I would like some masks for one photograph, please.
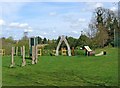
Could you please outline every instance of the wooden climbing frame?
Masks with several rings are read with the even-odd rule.
[[[66,48],[61,48],[61,54],[65,56],[66,56],[66,50],[67,52]]]
[[[36,53],[38,56],[42,56],[42,49],[40,48],[43,48],[39,45],[37,45],[36,48]]]
[[[37,52],[38,56],[40,56],[42,55],[41,49],[38,49],[38,54]]]
[[[0,55],[4,56],[5,54],[5,49],[0,49]]]

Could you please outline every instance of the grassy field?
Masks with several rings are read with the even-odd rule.
[[[114,48],[106,48],[105,50],[107,51],[107,55],[103,56],[96,57],[94,56],[89,56],[91,57],[81,55],[77,56],[70,56],[72,57],[64,56],[57,56],[59,57],[53,56],[43,56],[39,57],[39,62],[36,64],[35,65],[31,65],[31,60],[28,60],[27,58],[27,66],[24,67],[20,67],[22,58],[18,57],[15,57],[16,66],[13,68],[9,68],[11,56],[3,56],[2,61],[2,78],[3,86],[114,86],[118,84],[118,58],[117,54],[118,50]],[[97,52],[101,51],[101,49],[100,49],[95,52]]]

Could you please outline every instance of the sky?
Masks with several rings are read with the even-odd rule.
[[[57,39],[59,35],[60,36],[62,35],[71,36],[77,38],[80,36],[82,30],[83,31],[84,31],[88,29],[88,26],[93,15],[94,9],[98,7],[102,7],[110,9],[114,11],[117,10],[117,6],[118,7],[116,2],[1,2],[0,5],[0,37],[7,37],[11,36],[16,40],[18,40],[22,38],[24,32],[28,32],[28,36],[31,37],[35,36],[39,36],[43,38],[45,37],[48,39]]]

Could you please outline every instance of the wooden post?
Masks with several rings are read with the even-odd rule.
[[[32,64],[35,64],[35,61],[34,63],[35,59],[35,46],[32,46]]]
[[[74,47],[72,47],[72,56],[75,56]]]
[[[13,67],[15,65],[14,60],[14,54],[15,50],[14,49],[16,48],[12,47],[11,57],[12,55],[11,63],[10,67]]]
[[[25,54],[25,46],[22,47],[23,53],[22,51],[23,56],[22,61],[22,66],[25,66],[26,65]]]
[[[21,48],[21,57],[23,54],[23,47],[19,47]]]
[[[38,59],[38,47],[36,45],[35,54],[35,63],[37,63]]]
[[[63,55],[63,48],[61,48],[61,55]]]
[[[18,54],[18,47],[16,47],[16,57]]]

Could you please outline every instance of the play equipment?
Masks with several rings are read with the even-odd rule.
[[[12,48],[12,50],[11,57],[12,55],[11,63],[10,67],[13,67],[15,65],[14,60],[14,55],[15,51],[13,46]]]
[[[50,56],[55,56],[56,50],[52,50],[52,53],[51,51]]]
[[[60,40],[56,49],[56,54],[54,55],[58,56],[59,54],[59,49],[62,42],[64,41],[67,46],[68,52],[68,56],[71,56],[71,52],[70,47],[64,35],[62,35]]]
[[[11,64],[10,67],[14,67],[15,65],[14,59],[14,55],[16,55],[16,49],[18,48],[12,47],[11,56],[12,56],[11,60]],[[25,66],[26,65],[25,54],[25,46],[21,47],[22,51],[21,50],[22,55],[21,53],[22,57],[22,66]]]
[[[72,56],[75,56],[74,46],[73,48],[72,46]]]
[[[5,54],[5,49],[0,49],[0,55],[4,56]]]
[[[21,52],[22,54],[22,66],[25,66],[26,65],[25,54],[25,46],[22,47],[23,52]]]
[[[18,54],[18,48],[17,46],[15,50],[16,50],[15,53],[17,57]]]
[[[36,46],[32,46],[32,64],[36,64],[38,60],[38,51]],[[25,66],[26,65],[25,52],[25,46],[22,46],[21,49],[22,63],[21,67],[22,66]],[[14,67],[15,66],[14,57],[16,55],[15,51],[17,51],[15,49],[17,48],[13,47],[12,46],[12,50],[11,54],[12,58],[11,59],[11,63],[10,67]]]
[[[52,53],[55,55],[56,50],[52,50]]]
[[[84,46],[83,48],[85,51],[85,55],[87,56],[91,56],[95,54],[95,52],[91,50],[89,46]]]
[[[95,54],[95,56],[99,56],[106,55],[106,51],[102,51],[98,54]]]
[[[38,49],[37,51],[37,46],[32,46],[32,64],[36,64],[38,60],[37,61],[38,57],[38,51],[37,53]]]
[[[43,52],[42,54],[42,49],[47,45],[49,44],[38,44],[36,45],[38,52],[37,50],[38,54],[37,52],[38,56],[42,56]]]
[[[32,56],[32,46],[37,46],[38,44],[38,37],[33,37],[29,38],[29,55]]]
[[[67,52],[66,48],[61,48],[61,54],[64,56],[68,55],[66,53],[66,50]]]
[[[38,49],[38,45],[37,47],[38,43],[38,37],[31,37],[29,40],[29,57],[32,58],[32,64],[36,64],[38,60],[38,55],[42,56],[41,55],[41,49]],[[15,64],[14,59],[14,55],[18,55],[18,51],[19,47],[12,47],[12,51],[11,54],[12,58],[11,59],[11,63],[10,67],[14,67]],[[26,61],[25,56],[26,58],[25,53],[25,46],[24,46],[20,47],[20,48],[22,59],[22,65],[20,66],[25,66],[26,65]],[[40,51],[40,53],[37,52]]]
[[[42,54],[42,53],[41,49],[38,49],[38,56],[41,56]]]
[[[40,45],[36,45],[37,51],[36,51],[38,56],[42,56],[42,46]]]
[[[32,64],[36,64],[38,60],[38,56],[41,56],[42,55],[41,50],[39,47],[38,42],[39,44],[39,37],[33,37],[29,38],[29,57],[33,58],[32,59]]]

